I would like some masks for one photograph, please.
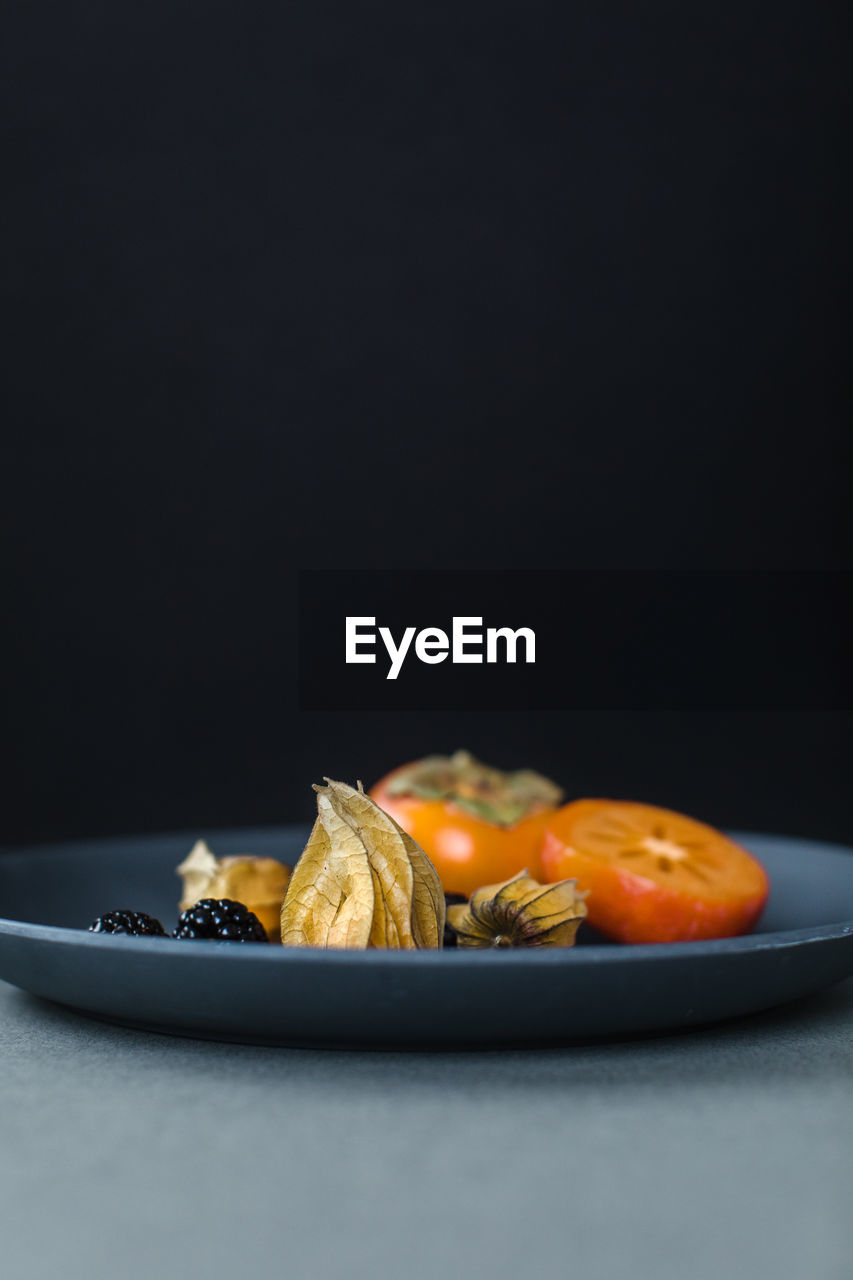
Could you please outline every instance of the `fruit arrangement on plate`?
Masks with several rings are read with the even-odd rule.
[[[448,947],[571,947],[584,921],[608,939],[629,944],[670,942],[729,937],[748,932],[758,920],[770,889],[767,874],[754,856],[714,828],[672,810],[626,801],[582,798],[565,803],[561,788],[532,770],[499,771],[460,751],[449,757],[431,756],[395,769],[367,792],[333,780],[317,787],[317,818],[303,853],[292,868],[276,859],[248,854],[219,858],[200,840],[176,869],[183,886],[174,938],[249,943],[281,942],[286,947],[418,949]],[[142,912],[108,911],[89,927],[94,932],[167,938],[163,924]]]

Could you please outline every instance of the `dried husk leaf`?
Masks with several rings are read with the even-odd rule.
[[[176,872],[182,879],[182,894],[179,906],[180,911],[186,910],[206,895],[206,890],[217,871],[218,861],[204,840],[197,840],[190,852],[181,864],[176,868]]]
[[[370,939],[370,946],[410,949],[414,947],[411,923],[413,880],[411,860],[394,823],[368,796],[345,784],[329,781],[330,801],[336,812],[363,844],[374,879],[375,895],[374,918]]]
[[[287,889],[291,871],[290,867],[275,859],[245,854],[216,858],[204,840],[198,840],[176,871],[182,877],[183,887],[179,910],[184,911],[204,897],[227,898],[241,902],[257,915],[271,940],[278,941],[280,909]]]
[[[411,836],[394,823],[409,854],[413,872],[413,894],[412,929],[416,948],[442,948],[446,913],[446,900],[441,882],[435,868],[425,853]]]
[[[444,926],[444,898],[438,875],[422,850],[360,789],[326,779],[326,787],[317,787],[318,818],[309,843],[297,864],[281,911],[281,937],[285,945],[367,947],[402,949],[441,946]]]
[[[283,945],[362,949],[368,946],[375,899],[373,878],[365,850],[348,825],[335,814],[327,796],[318,794],[318,817],[307,845],[296,865],[281,911],[280,922]]]
[[[586,915],[585,893],[578,893],[576,880],[566,880],[551,884],[539,884],[526,871],[505,882],[484,886],[476,890],[468,903],[451,906],[448,910],[448,923],[457,935],[457,945],[461,947],[570,946],[574,944],[578,928]]]

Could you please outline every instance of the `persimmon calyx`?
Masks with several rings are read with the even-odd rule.
[[[468,813],[499,826],[512,827],[525,818],[559,804],[563,797],[562,789],[539,773],[528,769],[506,772],[483,764],[466,751],[460,750],[449,756],[434,755],[426,757],[396,771],[388,785],[388,795],[395,797],[411,796],[427,800],[449,801]]]

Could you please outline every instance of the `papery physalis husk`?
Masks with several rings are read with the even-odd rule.
[[[484,886],[476,890],[468,903],[451,906],[448,910],[448,923],[453,930],[459,947],[532,947],[573,945],[578,928],[586,914],[585,893],[579,893],[574,879],[543,885],[531,878],[526,871],[500,884]]]
[[[308,842],[293,872],[281,910],[281,938],[284,945],[329,948],[436,948],[442,946],[446,903],[437,872],[421,848],[362,789],[326,779],[327,786],[316,787],[318,816]]]
[[[278,941],[280,912],[291,874],[291,867],[274,859],[244,854],[217,859],[204,840],[199,840],[176,870],[183,880],[183,890],[179,908],[182,912],[203,898],[231,899],[242,903],[258,916],[271,941]]]

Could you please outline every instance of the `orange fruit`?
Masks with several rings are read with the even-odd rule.
[[[677,812],[645,804],[586,798],[562,807],[548,818],[540,857],[546,881],[576,878],[579,890],[587,890],[588,923],[608,937],[627,943],[652,943],[728,937],[748,932],[756,922],[768,896],[769,882],[762,865],[742,847],[712,827]]]
[[[483,764],[461,750],[450,757],[431,756],[397,768],[370,789],[371,798],[422,846],[437,870],[445,891],[467,896],[483,885],[504,881],[524,871],[540,879],[539,855],[546,821],[562,798],[562,791],[553,783],[528,769],[507,773]]]

